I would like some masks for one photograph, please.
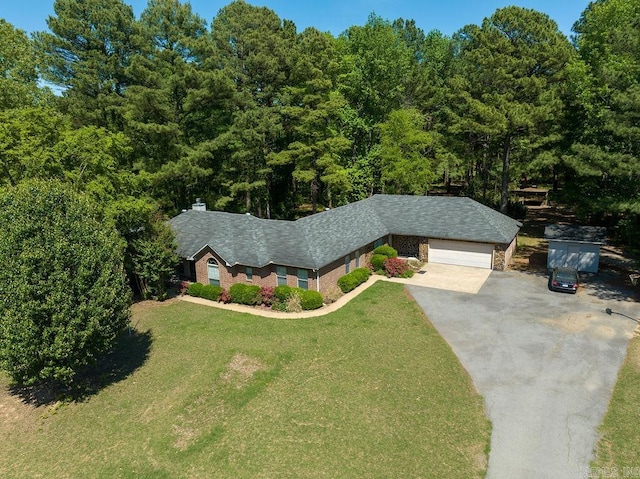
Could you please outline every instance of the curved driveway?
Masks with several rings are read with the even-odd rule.
[[[488,415],[493,424],[487,479],[584,478],[598,438],[597,429],[604,414],[630,339],[637,324],[621,315],[606,315],[605,308],[637,318],[640,314],[639,303],[622,300],[603,288],[584,288],[576,295],[548,292],[545,277],[515,272],[493,272],[477,295],[408,285],[409,291],[424,310],[429,319],[449,343],[472,378],[479,392],[483,395]]]

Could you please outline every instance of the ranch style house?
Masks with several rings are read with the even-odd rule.
[[[516,239],[521,223],[467,197],[388,195],[378,194],[366,199],[292,221],[263,219],[249,215],[207,210],[199,200],[193,207],[172,218],[169,223],[176,235],[177,251],[182,260],[181,276],[192,281],[229,287],[238,282],[271,287],[286,285],[325,292],[336,286],[338,278],[356,268],[365,266],[373,250],[379,245],[388,244],[394,247],[401,257],[414,257],[426,262],[439,263],[503,270],[508,264],[516,244]]]

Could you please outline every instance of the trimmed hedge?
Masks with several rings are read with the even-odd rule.
[[[362,283],[367,281],[371,274],[371,270],[368,268],[356,268],[350,273],[353,275]]]
[[[358,279],[349,273],[343,276],[338,279],[337,283],[343,293],[347,293],[351,291],[360,284],[358,281]]]
[[[301,305],[303,310],[314,310],[320,308],[323,304],[323,297],[319,292],[311,290],[304,290],[300,293]]]
[[[284,302],[287,300],[294,291],[303,291],[299,288],[295,288],[285,285],[281,285],[274,288],[273,294],[279,301]]]
[[[203,285],[202,290],[201,297],[213,301],[218,301],[223,291],[223,287],[212,285]]]
[[[373,254],[375,255],[371,256],[370,263],[374,271],[377,271],[383,269],[384,261],[389,258],[388,257],[384,255],[380,254]]]
[[[358,268],[353,271],[343,276],[338,279],[337,283],[343,293],[347,293],[351,291],[361,284],[367,281],[371,273],[368,268]]]
[[[260,304],[262,300],[261,290],[260,286],[254,285],[249,285],[241,283],[236,283],[229,288],[229,294],[232,302],[237,304],[252,305]]]
[[[387,257],[388,258],[394,258],[398,256],[398,252],[392,247],[388,245],[383,245],[374,249],[373,252],[374,255],[383,255]]]
[[[209,285],[204,285],[200,283],[193,283],[188,287],[187,292],[190,296],[199,297],[209,300],[214,301],[218,301],[220,297],[223,292],[223,288],[219,286]]]
[[[202,284],[197,282],[195,283],[190,284],[187,290],[187,294],[191,296],[197,297],[201,297],[202,293],[202,288],[205,286]]]

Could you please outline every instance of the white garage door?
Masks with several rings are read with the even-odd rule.
[[[490,244],[465,242],[442,240],[429,240],[429,245],[428,262],[437,263],[468,266],[491,269],[493,264],[493,254],[494,246]]]

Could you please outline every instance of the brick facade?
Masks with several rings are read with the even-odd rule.
[[[220,275],[220,285],[227,290],[232,284],[240,282],[267,287],[277,287],[277,265],[268,265],[262,268],[252,268],[252,280],[247,279],[246,267],[241,265],[227,266],[225,262],[210,249],[206,248],[190,263],[190,267],[183,266],[184,275],[191,274],[191,279],[204,284],[209,284],[207,263],[210,258],[214,258],[218,263]],[[329,264],[324,266],[318,271],[308,270],[308,290],[318,290],[324,294],[337,284],[337,280],[347,272],[345,255]],[[428,238],[424,237],[394,235],[391,239],[386,237],[381,239],[385,242],[390,239],[393,247],[400,243],[416,248],[417,256],[421,261],[428,262]],[[374,243],[370,243],[348,254],[349,272],[358,267],[366,267],[368,263],[374,248]],[[493,266],[495,270],[505,270],[515,249],[516,241],[515,237],[510,245],[496,245],[494,253]],[[286,267],[287,286],[298,287],[298,268]],[[415,256],[415,254],[405,256]]]
[[[195,273],[190,280],[209,285],[208,270],[208,260],[213,257],[218,263],[220,275],[220,285],[227,290],[232,284],[240,282],[267,287],[277,287],[277,275],[276,270],[278,265],[268,265],[262,268],[252,268],[252,280],[247,279],[246,267],[241,265],[227,266],[225,262],[208,247],[191,262],[195,267]],[[338,279],[346,273],[345,256],[321,268],[319,272],[312,270],[306,270],[308,275],[308,289],[315,290],[325,293],[336,285]],[[373,242],[349,254],[349,272],[358,267],[366,267],[373,250]],[[298,268],[286,267],[287,286],[298,287]],[[318,272],[320,276],[320,284],[318,290]]]
[[[193,264],[195,264],[195,276],[191,279],[203,284],[209,284],[208,271],[208,263],[209,259],[214,258],[217,262],[220,275],[220,286],[227,289],[233,284],[240,282],[247,284],[254,284],[263,287],[277,287],[277,280],[276,265],[268,265],[262,268],[251,268],[252,272],[252,278],[248,280],[246,267],[241,265],[227,266],[225,262],[216,254],[211,249],[207,248],[194,259]],[[286,267],[287,286],[298,287],[298,268]],[[308,289],[316,290],[317,286],[317,279],[316,272],[312,270],[307,270],[308,274]]]

